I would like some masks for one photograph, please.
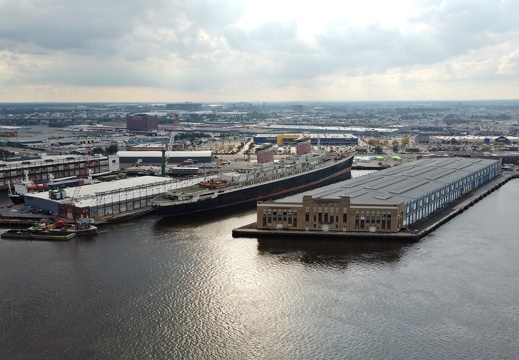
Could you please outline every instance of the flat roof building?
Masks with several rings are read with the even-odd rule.
[[[201,103],[185,102],[183,103],[171,103],[166,105],[166,110],[178,110],[191,112],[203,110],[203,104]]]
[[[117,153],[119,160],[120,168],[124,169],[136,164],[147,165],[153,164],[154,165],[160,165],[162,162],[162,151],[118,151]],[[211,151],[167,151],[166,153],[168,160],[168,164],[178,164],[187,160],[191,160],[196,163],[210,163],[213,159]]]
[[[60,178],[73,176],[82,177],[87,177],[89,169],[95,173],[105,172],[109,170],[109,161],[107,156],[99,155],[54,155],[50,156],[46,155],[33,159],[23,159],[8,161],[0,161],[0,189],[5,189],[17,179],[23,179],[27,173],[28,178],[38,184],[50,182],[51,174],[56,178]]]
[[[182,183],[169,178],[150,176],[143,176],[112,181],[101,182],[47,192],[36,193],[25,196],[25,204],[31,206],[56,213],[60,216],[69,220],[76,220],[80,218],[94,218],[96,223],[103,222],[103,218],[120,216],[128,213],[143,212],[151,206],[151,200],[156,196],[178,186]],[[190,178],[190,182],[195,181]]]
[[[358,145],[358,138],[354,135],[343,133],[344,134],[330,133],[323,134],[317,133],[311,134],[304,134],[304,136],[310,138],[312,145],[316,146],[317,145],[325,146],[334,145]],[[268,143],[280,145],[294,144],[298,138],[303,137],[303,133],[299,134],[257,134],[252,137],[255,144],[264,144]]]
[[[437,158],[421,160],[397,166],[300,194],[273,201],[259,202],[257,208],[257,229],[284,229],[314,231],[397,232],[416,222],[489,181],[500,174],[500,161],[482,159],[460,158]]]
[[[154,131],[158,131],[158,117],[155,115],[153,116],[145,114],[138,114],[134,115],[129,115],[126,117],[127,129],[128,131],[139,132]]]

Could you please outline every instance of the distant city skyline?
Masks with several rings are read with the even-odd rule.
[[[343,3],[329,0],[307,3],[279,0],[216,0],[182,1],[92,0],[85,6],[60,0],[41,1],[29,0],[21,2],[0,0],[0,102],[193,102],[362,101],[410,101],[519,99],[519,23],[515,20],[519,9],[519,0],[470,1],[466,0],[405,0],[394,3],[383,0],[348,1]]]

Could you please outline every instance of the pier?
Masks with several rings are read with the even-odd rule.
[[[8,206],[0,207],[0,226],[6,227],[17,228],[24,228],[30,226],[34,223],[42,219],[49,220],[52,216],[40,213],[33,212],[27,211],[23,211],[23,205],[10,205]]]
[[[454,201],[447,207],[439,209],[425,218],[413,224],[400,232],[394,233],[381,233],[350,231],[327,231],[305,230],[292,230],[288,229],[276,230],[260,230],[256,228],[256,223],[252,223],[232,230],[232,237],[265,238],[271,237],[280,238],[285,237],[292,238],[321,238],[343,240],[362,240],[397,241],[416,242],[436,229],[477,203],[491,193],[498,189],[512,179],[519,179],[519,171],[507,174],[502,174],[471,192]]]

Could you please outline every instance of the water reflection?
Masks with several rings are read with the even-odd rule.
[[[390,263],[399,261],[404,248],[411,245],[406,242],[391,241],[341,240],[335,240],[319,238],[309,238],[293,239],[271,237],[258,239],[258,252],[262,255],[273,255],[285,260],[299,261],[308,264],[321,264],[333,266],[347,266],[350,261],[379,262],[381,261]]]
[[[255,215],[256,204],[250,204],[246,205],[239,205],[228,208],[211,210],[193,214],[159,218],[155,225],[155,230],[159,231],[171,229],[171,227],[186,226],[194,227],[194,228],[232,218],[238,218],[244,216],[248,216]],[[255,221],[255,218],[251,218],[252,221]]]

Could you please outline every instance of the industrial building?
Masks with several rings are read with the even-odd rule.
[[[191,112],[199,111],[203,110],[203,104],[201,103],[186,102],[184,103],[171,103],[166,105],[166,110],[184,111]]]
[[[289,132],[298,132],[311,133],[330,134],[328,133],[343,134],[345,133],[366,136],[370,136],[376,134],[394,135],[399,133],[403,128],[392,127],[384,128],[372,128],[352,126],[351,127],[333,126],[306,125],[302,124],[293,124],[289,125],[281,124],[272,124],[267,127],[271,130],[270,131],[278,133]]]
[[[317,146],[350,146],[358,145],[358,138],[351,134],[310,134],[306,136],[310,136],[312,145]]]
[[[489,181],[501,173],[500,161],[494,160],[463,158],[437,158],[420,160],[397,166],[308,192],[273,201],[259,202],[257,208],[257,229],[263,230],[274,229],[317,231],[325,232],[329,231],[386,233],[397,232],[418,221]]]
[[[160,165],[162,162],[162,151],[118,151],[117,154],[119,158],[119,164],[121,170],[137,164],[144,165]],[[213,160],[211,151],[167,151],[165,155],[168,159],[168,164],[179,164],[185,161],[191,160],[194,163],[209,163]]]
[[[305,134],[305,137],[311,138],[311,143],[315,146],[319,145],[323,146],[338,145],[349,146],[358,144],[358,138],[350,134],[337,134],[333,133],[329,134],[319,134]],[[255,144],[276,144],[280,146],[292,144],[303,135],[291,134],[258,134],[252,137]]]
[[[99,182],[92,184],[45,192],[30,194],[25,196],[25,204],[47,211],[50,211],[70,220],[76,220],[80,218],[93,218],[97,223],[106,222],[107,218],[116,218],[131,214],[140,214],[149,210],[152,198],[182,184],[170,178],[150,176],[145,176],[104,182]]]
[[[158,117],[155,115],[139,114],[134,115],[128,115],[126,118],[127,130],[131,132],[143,132],[158,131]]]
[[[50,180],[51,174],[56,178],[61,178],[73,176],[82,177],[87,177],[90,171],[94,173],[101,173],[109,170],[109,160],[107,156],[97,155],[92,156],[88,155],[57,155],[53,156],[44,156],[33,159],[14,160],[10,161],[0,161],[0,189],[6,189],[10,183],[13,183],[15,179],[24,179],[26,172],[29,179],[37,184],[46,183]]]
[[[91,184],[39,193],[33,193],[25,196],[25,204],[37,208],[55,213],[64,218],[73,221],[83,218],[91,218],[98,224],[112,222],[142,215],[152,210],[151,203],[153,198],[168,191],[195,185],[207,177],[195,177],[180,181],[168,177],[142,176],[103,182],[96,182]]]

